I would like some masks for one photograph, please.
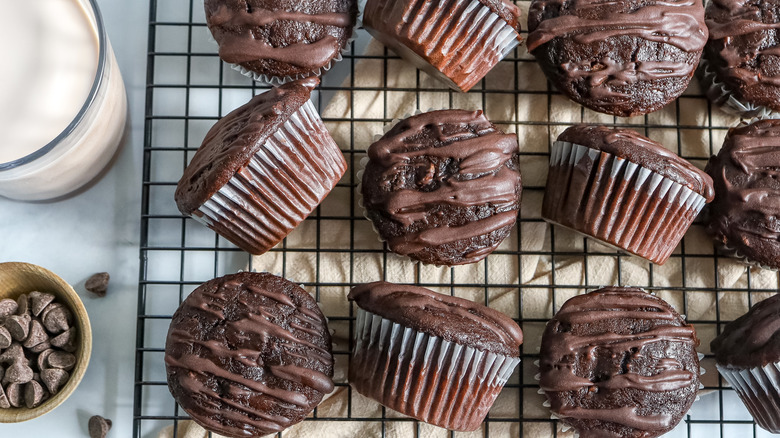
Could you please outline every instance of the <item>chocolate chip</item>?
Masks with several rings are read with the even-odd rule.
[[[91,292],[100,297],[104,297],[106,295],[108,284],[110,279],[110,275],[105,272],[95,274],[88,279],[85,284],[85,287],[87,291]]]
[[[90,438],[105,438],[108,432],[112,426],[112,422],[110,419],[106,419],[97,415],[90,418],[88,424],[88,429]]]
[[[9,316],[15,314],[18,308],[18,305],[15,300],[9,299],[8,298],[0,300],[0,317]]]
[[[58,334],[67,330],[70,326],[72,320],[72,316],[69,310],[61,304],[57,303],[52,303],[43,310],[41,318],[43,324],[48,331],[53,334]]]
[[[29,293],[30,304],[30,308],[32,312],[32,315],[37,316],[42,312],[44,308],[50,304],[55,298],[53,294],[39,292],[35,291]]]
[[[29,297],[25,294],[21,294],[17,299],[17,303],[18,307],[15,313],[18,315],[29,315]]]
[[[6,396],[10,405],[13,407],[22,407],[23,399],[23,391],[22,384],[12,383],[5,388]]]
[[[30,348],[29,351],[36,354],[51,348],[52,346],[49,342],[48,340],[41,343]]]
[[[75,333],[76,329],[72,327],[71,328],[51,339],[50,340],[51,345],[58,347],[66,351],[71,353],[76,351],[76,337]]]
[[[41,370],[41,380],[52,395],[57,393],[65,384],[68,380],[70,376],[68,372],[64,370],[55,368],[48,369]]]
[[[1,326],[0,327],[0,351],[10,346],[12,342],[12,338],[10,333],[9,332],[5,327]]]
[[[31,317],[26,314],[21,315],[13,315],[6,318],[4,322],[4,325],[14,340],[21,342],[26,339],[30,329]]]
[[[0,364],[14,364],[22,362],[26,362],[26,359],[23,348],[19,343],[13,342],[0,356]]]
[[[30,382],[34,378],[34,373],[32,369],[26,364],[22,362],[17,362],[19,363],[12,364],[5,372],[3,379],[3,383],[17,383],[22,384]]]
[[[24,348],[25,347],[29,349],[49,340],[49,337],[45,330],[43,326],[36,318],[31,321],[29,332],[27,337],[22,344]]]
[[[42,371],[48,368],[49,368],[48,361],[48,356],[54,352],[54,350],[50,348],[43,351],[38,355],[36,363],[37,363],[38,370]]]
[[[44,389],[39,382],[33,380],[28,382],[25,386],[24,393],[24,399],[25,405],[29,410],[38,406],[42,403],[46,396]]]
[[[58,368],[68,370],[72,369],[75,365],[76,359],[74,355],[66,352],[54,351],[48,357],[47,362],[48,366],[54,368]]]
[[[0,409],[7,409],[11,407],[11,406],[5,393],[4,389],[0,385]]]

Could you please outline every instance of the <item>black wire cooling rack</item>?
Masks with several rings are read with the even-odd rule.
[[[582,121],[629,127],[661,141],[699,166],[718,148],[727,129],[738,121],[711,107],[695,86],[675,103],[655,114],[625,120],[599,115],[576,106],[554,91],[522,47],[517,49],[467,95],[444,89],[385,49],[369,43],[370,37],[361,30],[340,63],[326,74],[313,101],[346,156],[350,169],[325,202],[286,241],[263,257],[254,259],[191,219],[181,217],[172,199],[177,180],[211,124],[264,89],[220,62],[205,23],[202,0],[150,0],[150,11],[145,128],[133,437],[156,438],[161,429],[172,426],[176,434],[187,417],[167,391],[163,358],[165,337],[172,314],[185,296],[201,283],[215,277],[247,269],[269,270],[302,283],[320,301],[334,331],[336,367],[347,364],[354,313],[344,298],[351,285],[381,279],[418,284],[499,307],[522,324],[526,339],[522,352],[523,361],[506,386],[482,428],[471,434],[447,432],[397,415],[352,392],[343,373],[336,376],[336,408],[318,409],[303,424],[337,436],[568,437],[572,432],[561,432],[543,405],[534,376],[539,340],[546,321],[567,297],[608,284],[633,285],[655,291],[688,316],[702,338],[703,366],[707,369],[701,398],[669,437],[726,437],[769,436],[756,426],[732,390],[718,376],[707,345],[726,322],[745,312],[752,302],[778,291],[777,273],[741,267],[728,258],[719,256],[697,222],[669,261],[662,268],[616,252],[564,230],[548,227],[539,217],[549,143],[567,126]],[[376,239],[357,202],[355,171],[373,135],[401,114],[435,107],[483,108],[493,123],[520,135],[524,189],[522,213],[515,231],[494,254],[474,266],[451,268],[429,268],[388,254]],[[292,430],[293,436],[311,436],[305,432]]]

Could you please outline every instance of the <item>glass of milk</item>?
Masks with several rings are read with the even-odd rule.
[[[5,61],[0,63],[0,196],[20,200],[50,200],[72,193],[97,177],[111,161],[122,139],[127,118],[127,103],[124,85],[95,0],[0,0],[5,19],[0,29],[0,50]]]

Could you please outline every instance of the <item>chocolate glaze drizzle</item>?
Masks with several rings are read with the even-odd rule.
[[[559,87],[573,99],[593,109],[621,116],[643,114],[657,109],[676,96],[664,97],[660,90],[667,89],[667,94],[680,94],[692,76],[708,35],[704,20],[704,9],[701,0],[666,0],[646,2],[628,0],[533,0],[529,12],[529,33],[527,41],[528,50],[542,62],[542,67],[551,78],[566,83]],[[565,39],[568,45],[556,44],[541,51],[545,45],[559,39]],[[654,83],[651,91],[643,84]],[[630,37],[634,41],[628,42],[620,37]],[[637,96],[638,89],[645,93]],[[647,42],[658,44],[647,46]]]
[[[202,285],[187,298],[175,314],[167,337],[165,358],[169,387],[176,400],[199,424],[212,431],[231,436],[256,436],[280,431],[302,420],[319,402],[323,395],[332,391],[333,360],[330,349],[330,337],[324,317],[311,296],[294,284],[269,274],[241,273],[216,279]]]
[[[349,34],[355,21],[354,15],[347,12],[335,12],[309,13],[304,10],[296,11],[267,9],[260,6],[229,6],[222,1],[206,0],[205,5],[207,12],[207,23],[220,47],[219,52],[220,56],[225,62],[241,64],[264,59],[268,59],[310,70],[315,70],[325,66],[338,54],[342,47],[341,37],[334,34],[322,34],[322,32],[310,32],[309,34],[321,34],[316,40],[310,41],[289,42],[283,45],[271,42],[272,38],[261,29],[279,22],[305,23],[340,29],[349,29]]]
[[[720,59],[715,62],[718,67],[719,75],[727,77],[727,81],[736,81],[738,87],[748,87],[758,84],[780,87],[780,74],[777,70],[777,66],[770,66],[767,58],[780,56],[777,32],[780,27],[777,15],[770,11],[778,9],[778,1],[757,2],[752,0],[712,0],[707,7],[707,18],[706,22],[710,32],[710,43]],[[775,103],[774,107],[780,107],[780,103]]]
[[[356,286],[347,297],[363,309],[406,327],[462,345],[511,357],[519,357],[519,347],[522,343],[523,337],[520,327],[509,317],[495,310],[468,300],[437,293],[423,287],[404,285],[399,285],[387,282],[375,282]]]
[[[695,348],[698,344],[694,328],[688,324],[664,301],[637,288],[606,287],[595,292],[568,300],[547,326],[543,336],[540,362],[541,378],[540,385],[550,401],[552,411],[565,422],[576,428],[582,437],[625,436],[655,437],[671,430],[681,418],[695,398],[699,382],[699,366]]]
[[[716,358],[718,364],[738,368],[750,368],[761,367],[771,363],[780,361],[780,317],[780,295],[775,295],[756,304],[744,315],[726,325],[722,333],[711,342],[711,348]]]
[[[483,236],[512,226],[516,221],[520,190],[520,175],[517,169],[518,147],[516,135],[499,132],[484,116],[481,111],[446,110],[420,114],[402,121],[368,149],[369,159],[363,181],[365,207],[370,210],[377,209],[402,227],[405,231],[395,234],[383,234],[391,249],[400,254],[413,256],[428,247],[442,245]],[[463,223],[440,222],[438,210],[442,205],[457,210],[483,207],[490,210],[474,220]],[[500,239],[487,247],[469,247],[459,263],[470,263],[483,258],[500,243]],[[365,190],[370,184],[379,185],[379,190]],[[415,181],[401,181],[411,178]]]
[[[780,183],[777,179],[780,174],[780,120],[768,119],[730,130],[720,152],[709,160],[706,170],[714,179],[716,196],[709,210],[708,231],[721,243],[751,260],[775,269],[780,269],[780,224],[777,219],[780,214]]]

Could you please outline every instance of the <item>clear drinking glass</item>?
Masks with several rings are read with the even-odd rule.
[[[62,132],[46,144],[26,155],[7,162],[0,162],[0,196],[20,200],[34,201],[55,199],[76,191],[97,177],[110,162],[121,142],[124,133],[127,117],[127,102],[124,84],[97,5],[95,0],[72,0],[75,4],[80,4],[86,14],[87,21],[92,27],[97,43],[97,67],[89,94],[77,114]],[[34,52],[28,56],[38,56]]]

